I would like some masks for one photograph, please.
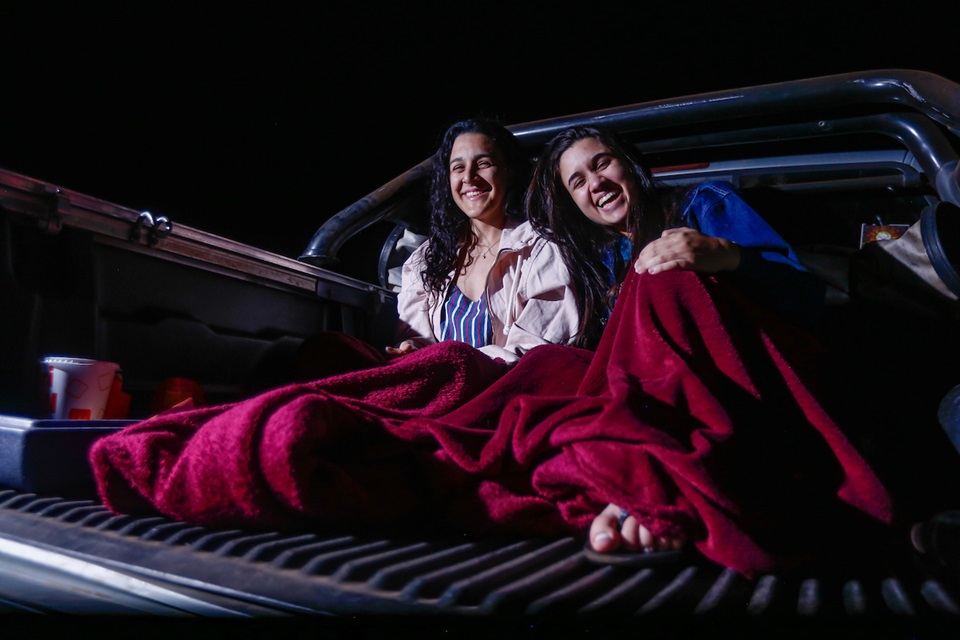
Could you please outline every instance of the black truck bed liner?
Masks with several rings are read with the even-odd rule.
[[[702,559],[642,568],[594,564],[585,557],[580,538],[481,540],[362,536],[342,534],[260,532],[208,529],[161,517],[115,515],[93,500],[72,500],[7,490],[0,492],[0,551],[19,541],[57,555],[60,568],[92,564],[183,592],[202,592],[233,603],[222,615],[303,615],[366,616],[388,615],[525,616],[677,616],[873,620],[942,616],[960,623],[960,586],[949,570],[917,555],[886,553],[866,564],[851,559],[846,566],[814,567],[793,573],[763,575],[753,580]],[[3,599],[15,606],[16,594],[3,593]]]

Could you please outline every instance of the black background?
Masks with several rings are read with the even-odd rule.
[[[626,104],[773,82],[870,69],[909,68],[930,71],[960,82],[956,29],[949,3],[913,2],[894,5],[871,2],[778,3],[592,2],[367,2],[294,4],[198,3],[191,6],[168,3],[82,4],[6,3],[0,8],[3,85],[0,103],[0,167],[123,205],[296,257],[322,221],[427,157],[447,124],[460,117],[482,114],[517,123]]]

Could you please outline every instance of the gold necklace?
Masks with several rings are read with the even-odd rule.
[[[477,244],[476,247],[479,248],[484,248],[486,249],[480,256],[481,259],[485,259],[490,252],[493,248],[499,245],[500,241],[501,240],[497,239],[499,240],[491,245],[485,245],[487,246]]]

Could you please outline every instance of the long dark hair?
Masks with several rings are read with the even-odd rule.
[[[676,218],[679,198],[675,191],[658,187],[637,157],[633,147],[611,132],[592,126],[574,126],[561,131],[548,142],[535,165],[531,182],[525,198],[525,206],[529,220],[538,232],[558,245],[563,259],[575,282],[580,321],[577,345],[592,348],[598,341],[616,294],[616,289],[644,245],[656,238]],[[638,202],[632,202],[625,229],[634,240],[632,257],[628,262],[614,249],[614,285],[610,281],[610,269],[602,263],[602,255],[624,237],[616,230],[594,223],[582,213],[562,182],[559,165],[562,154],[577,142],[592,137],[608,148],[624,165],[639,187],[640,197]]]
[[[453,200],[450,184],[450,157],[455,140],[462,134],[473,133],[484,135],[493,142],[500,155],[500,161],[508,176],[508,186],[504,202],[507,218],[525,219],[524,192],[528,181],[530,162],[519,141],[512,133],[496,120],[482,117],[458,121],[449,127],[443,135],[441,142],[432,159],[432,176],[430,186],[430,241],[425,253],[425,267],[421,275],[425,289],[441,295],[447,283],[449,273],[457,267],[461,251],[472,249],[477,240],[471,232],[470,222]]]

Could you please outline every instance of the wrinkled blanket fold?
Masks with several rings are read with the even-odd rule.
[[[237,403],[157,416],[97,441],[89,454],[100,494],[108,508],[121,513],[155,510],[171,517],[210,526],[282,529],[418,527],[422,531],[543,535],[584,533],[596,513],[611,502],[626,508],[657,535],[688,535],[706,557],[748,575],[783,567],[811,555],[817,538],[836,536],[828,520],[849,513],[873,522],[890,523],[893,510],[888,492],[811,391],[805,360],[813,347],[807,338],[759,311],[715,279],[683,271],[628,277],[597,352],[550,345],[533,348],[512,368],[461,343],[443,342],[393,361],[323,379],[281,387]]]

